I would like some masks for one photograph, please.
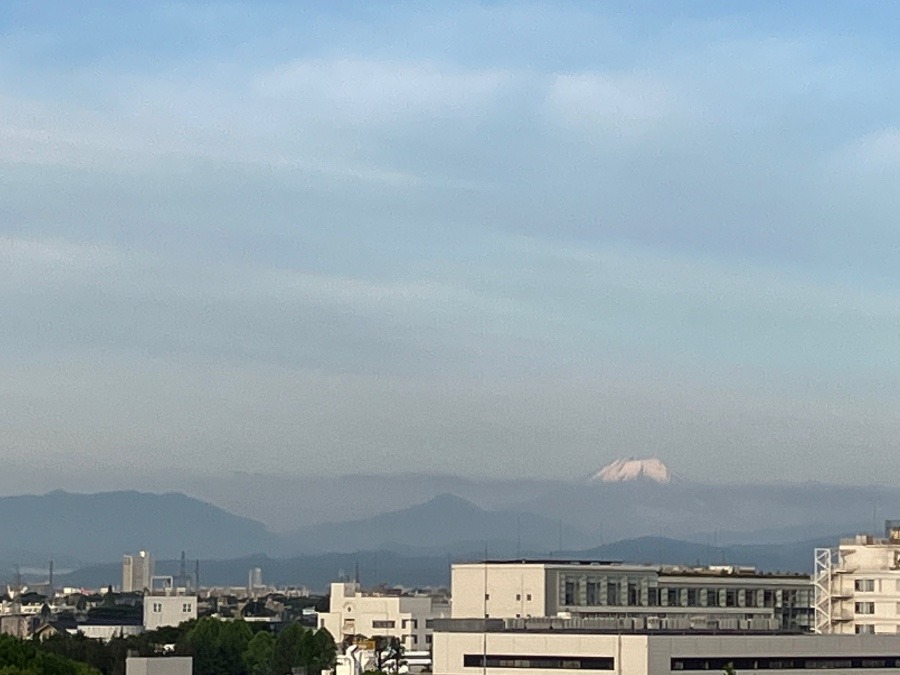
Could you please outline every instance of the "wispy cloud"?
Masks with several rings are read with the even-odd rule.
[[[666,450],[713,478],[722,449],[750,448],[745,475],[767,475],[780,428],[798,458],[851,445],[879,448],[896,421],[886,408],[900,393],[898,278],[896,69],[824,12],[802,32],[778,18],[777,8],[696,10],[690,18],[665,6],[622,12],[567,4],[399,6],[389,14],[368,6],[304,8],[275,3],[164,4],[138,13],[93,6],[71,19],[15,2],[0,43],[0,206],[0,343],[7,380],[0,422],[16,426],[4,457],[53,448],[61,460],[89,446],[98,463],[120,444],[165,454],[185,445],[199,447],[193,466],[201,467],[224,442],[238,467],[288,462],[297,447],[320,448],[317,468],[326,471],[369,454],[443,452],[460,472],[488,447],[497,472],[526,445],[533,458],[549,444],[559,448],[558,474],[592,469],[597,455]],[[786,459],[784,476],[800,476],[807,464]],[[154,419],[174,420],[170,435],[154,428]],[[330,412],[313,403],[324,387]],[[90,372],[103,384],[91,401]],[[153,412],[134,416],[142,399]],[[867,419],[870,438],[852,420]]]

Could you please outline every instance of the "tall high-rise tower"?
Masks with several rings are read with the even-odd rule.
[[[126,554],[123,558],[123,575],[122,588],[123,592],[136,592],[151,588],[151,582],[154,572],[154,562],[152,557],[148,551],[141,551],[135,555],[130,555]]]

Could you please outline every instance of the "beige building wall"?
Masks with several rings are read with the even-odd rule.
[[[380,636],[397,637],[407,650],[430,650],[432,630],[429,623],[434,619],[446,617],[448,613],[446,606],[436,604],[430,596],[417,597],[363,594],[357,583],[332,583],[331,590],[329,612],[319,614],[319,626],[327,629],[338,643],[348,636],[361,635],[368,637]]]
[[[451,618],[523,618],[555,615],[556,609],[548,606],[547,597],[556,598],[556,593],[548,593],[548,585],[553,583],[552,575],[546,574],[546,565],[524,563],[494,564],[473,563],[469,564],[453,564],[451,574],[451,585],[452,591]]]
[[[169,596],[157,595],[145,595],[143,602],[143,625],[146,630],[155,630],[162,627],[176,627],[182,623],[197,618],[198,614],[198,596],[184,595],[173,595]]]
[[[668,675],[672,673],[702,672],[689,667],[673,669],[673,660],[700,659],[781,658],[794,660],[809,657],[839,660],[848,657],[876,660],[880,657],[898,657],[900,649],[896,638],[872,636],[794,636],[774,635],[760,636],[746,635],[718,636],[713,635],[681,636],[561,632],[546,632],[465,633],[439,632],[434,635],[433,675],[556,675],[591,672],[583,669],[551,668],[513,668],[465,666],[465,656],[487,655],[589,658],[607,657],[613,660],[611,670],[594,670],[597,674],[607,672],[622,675]],[[866,672],[888,675],[900,675],[900,667],[854,669],[837,667],[824,670],[835,675],[848,675]],[[767,668],[764,672],[774,675],[794,675],[823,672],[821,665],[786,669]],[[703,672],[723,672],[711,669]]]
[[[832,632],[840,634],[871,633],[882,634],[895,634],[900,632],[900,544],[888,543],[880,539],[880,543],[842,543],[838,550],[838,568],[832,578]]]
[[[192,675],[192,657],[128,657],[126,661],[126,675]]]

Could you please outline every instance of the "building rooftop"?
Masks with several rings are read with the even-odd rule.
[[[555,559],[549,558],[519,558],[515,559],[490,559],[458,564],[483,565],[542,565],[550,567],[612,567],[627,571],[654,571],[663,576],[722,576],[745,577],[787,578],[809,578],[809,574],[802,572],[762,572],[751,566],[721,565],[698,566],[630,563],[614,560]]]

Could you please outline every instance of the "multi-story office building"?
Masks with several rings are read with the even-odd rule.
[[[452,568],[452,618],[524,619],[546,617],[625,621],[619,625],[641,628],[677,629],[706,628],[811,631],[813,590],[809,575],[798,574],[761,574],[751,568],[729,567],[664,567],[587,561],[519,560],[455,564]]]
[[[151,588],[154,571],[154,560],[148,551],[141,551],[135,555],[124,555],[123,559],[122,578],[122,588],[123,592],[140,592]]]
[[[606,672],[627,675],[666,675],[692,672],[723,673],[730,665],[736,673],[763,671],[772,675],[828,672],[837,675],[857,675],[861,673],[900,674],[900,644],[894,636],[826,636],[807,634],[693,632],[604,630],[579,627],[521,627],[521,621],[497,619],[451,619],[435,621],[433,657],[433,675],[561,675],[565,673]]]
[[[398,638],[408,651],[430,649],[432,630],[431,623],[433,619],[449,616],[449,606],[445,599],[425,594],[410,594],[398,592],[363,592],[358,583],[332,583],[331,587],[329,612],[319,614],[319,626],[327,629],[338,643],[348,637],[363,636],[371,638],[381,636]]]
[[[841,541],[836,549],[816,549],[815,594],[815,630],[819,633],[858,634],[877,633],[897,634],[900,630],[900,521],[887,521],[883,538],[865,534]]]

